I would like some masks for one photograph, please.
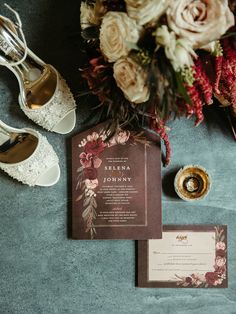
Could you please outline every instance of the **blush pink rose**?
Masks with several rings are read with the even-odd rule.
[[[85,185],[87,189],[95,189],[98,185],[98,179],[92,179],[94,180],[86,179],[85,181]]]
[[[93,155],[89,153],[90,154],[86,154],[84,151],[83,153],[81,153],[79,157],[80,157],[80,161],[81,165],[85,168],[91,168],[89,167],[99,168],[101,166],[102,162],[102,160],[96,156],[93,156]]]
[[[124,56],[127,56],[132,48],[131,49],[130,44],[136,44],[139,39],[139,28],[135,20],[131,19],[126,13],[122,12],[117,12],[111,11],[106,13],[102,21],[100,29],[100,47],[103,54],[108,60],[110,62],[114,62]]]
[[[219,250],[225,250],[226,248],[226,244],[224,242],[220,241],[221,242],[217,242],[216,245],[216,249]]]
[[[101,166],[102,162],[102,160],[96,156],[95,155],[92,162],[94,167],[95,168],[99,168]]]
[[[195,48],[199,48],[211,42],[219,39],[230,27],[234,25],[234,15],[229,9],[227,0],[177,0],[171,1],[167,12],[167,18],[169,27],[181,38],[186,38],[192,41]]]
[[[149,87],[147,83],[147,76],[148,74],[146,70],[139,64],[130,57],[124,57],[117,60],[114,64],[113,69],[114,71],[113,76],[116,81],[117,86],[121,89],[126,99],[134,104],[139,104],[148,101],[150,96],[150,92]]]
[[[120,130],[116,136],[115,138],[117,143],[120,144],[124,144],[128,141],[130,136],[130,132],[125,130]]]
[[[225,257],[217,256],[215,261],[215,265],[219,267],[223,267],[226,263],[226,258]]]
[[[91,167],[92,165],[92,154],[87,154],[84,152],[79,155],[81,165],[85,168]]]
[[[214,284],[213,283],[214,286],[221,285],[223,281],[223,279],[222,278],[218,278],[220,279],[216,280]]]
[[[110,147],[117,145],[117,142],[115,136],[113,137],[109,140],[108,145]]]
[[[186,277],[185,280],[187,283],[191,284],[192,282],[192,278],[190,277]]]

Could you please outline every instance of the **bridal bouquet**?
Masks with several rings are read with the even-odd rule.
[[[110,0],[88,0],[81,3],[81,23],[82,35],[90,47],[91,58],[87,67],[82,70],[82,75],[88,82],[89,91],[96,95],[99,99],[101,109],[105,108],[112,119],[112,124],[109,126],[113,133],[122,125],[131,123],[135,120],[148,122],[150,130],[159,134],[166,147],[166,165],[170,160],[170,145],[167,133],[168,129],[166,125],[167,120],[176,116],[196,116],[195,126],[200,124],[204,118],[202,110],[203,105],[212,105],[214,96],[225,106],[229,106],[236,115],[236,44],[232,39],[235,34],[232,29],[226,33],[235,23],[234,15],[231,10],[227,0]]]

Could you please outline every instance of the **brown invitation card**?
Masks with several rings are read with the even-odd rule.
[[[188,226],[163,226],[163,235],[162,239],[143,241],[138,241],[137,282],[137,287],[164,288],[227,288],[227,226],[201,225],[194,225]]]
[[[72,140],[72,238],[77,239],[133,239],[140,240],[161,238],[162,233],[161,212],[161,158],[160,143],[157,136],[143,130],[138,131],[120,130],[111,138],[105,130],[105,124],[100,124],[94,128],[75,136]]]

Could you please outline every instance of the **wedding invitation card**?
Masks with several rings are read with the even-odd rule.
[[[162,239],[143,241],[138,241],[138,281],[137,283],[138,287],[148,287],[199,288],[227,288],[227,226],[199,225],[192,225],[190,226],[163,226],[163,230]]]
[[[105,124],[100,124],[94,128],[75,136],[72,141],[72,238],[77,239],[153,239],[161,238],[162,231],[161,214],[161,176],[160,143],[158,137],[145,131],[120,130],[113,136],[109,138],[109,132],[105,132]]]

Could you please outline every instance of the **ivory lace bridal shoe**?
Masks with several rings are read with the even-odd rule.
[[[0,15],[0,65],[5,66],[13,72],[18,79],[20,90],[19,99],[19,103],[23,111],[31,120],[48,130],[63,134],[69,133],[75,126],[76,120],[75,109],[76,105],[72,94],[64,79],[60,75],[56,69],[51,65],[45,63],[32,52],[28,49],[24,35],[20,18],[17,12],[7,5],[5,6],[16,15],[17,23],[15,24],[9,19]]]
[[[38,185],[41,186],[51,186],[57,183],[60,177],[60,169],[58,163],[58,158],[52,147],[48,142],[47,139],[37,132],[32,129],[18,129],[10,127],[0,120],[0,168],[10,176],[19,181],[30,186]]]

